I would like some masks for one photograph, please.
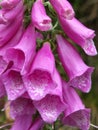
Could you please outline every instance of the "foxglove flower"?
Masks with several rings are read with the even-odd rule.
[[[67,125],[77,127],[81,129],[82,130],[89,130],[90,124],[90,109],[85,108],[85,107],[78,95],[72,87],[66,86],[68,85],[64,82],[66,81],[63,81],[63,91],[64,101],[67,105],[68,103],[68,106],[64,112],[64,115],[62,120],[65,125]]]
[[[43,98],[48,92],[51,89],[55,88],[56,84],[53,81],[52,77],[54,72],[55,66],[54,56],[53,55],[51,50],[50,45],[49,43],[45,43],[41,49],[39,50],[34,59],[31,70],[29,74],[24,76],[24,81],[26,89],[32,100],[39,100]]]
[[[55,95],[45,95],[47,96],[42,99],[38,101],[34,101],[34,104],[37,109],[39,112],[41,116],[44,121],[51,124],[56,121],[58,117],[61,113],[63,110],[64,112],[64,107],[65,109],[64,103],[61,102],[63,101],[61,101],[59,96]]]
[[[5,87],[8,98],[8,100],[14,100],[21,96],[22,95],[26,92],[26,90],[24,86],[24,81],[23,83],[22,77],[20,73],[20,72],[17,71],[11,68],[12,69],[10,69],[2,75],[3,80],[2,78]]]
[[[1,9],[0,12],[0,17],[1,15],[0,20],[1,22],[0,23],[1,23],[5,24],[3,23],[7,24],[7,22],[11,22],[12,21],[18,16],[21,11],[22,13],[24,9],[23,2],[24,1],[20,1],[17,5],[16,3],[16,6],[13,8],[9,10],[5,10]]]
[[[28,93],[27,94],[27,90],[24,94],[23,92],[23,95],[20,96],[23,98],[30,99],[30,97]]]
[[[11,129],[12,130],[29,130],[30,126],[32,122],[32,115],[22,115],[24,116],[20,116],[16,118],[14,123]]]
[[[69,20],[71,20],[74,16],[75,14],[73,9],[70,3],[66,0],[49,0],[51,4],[55,10],[57,14],[61,17],[63,17]]]
[[[10,114],[12,119],[14,119],[20,116],[27,115],[31,115],[35,114],[36,111],[34,105],[32,104],[32,100],[20,97],[21,98],[19,98],[15,100],[10,102]]]
[[[32,124],[31,128],[28,130],[42,130],[42,129],[44,125],[44,121],[39,117],[37,119],[36,118]]]
[[[15,21],[10,22],[6,24],[0,24],[0,47],[7,43],[17,32],[20,27],[21,25],[22,27],[23,17],[23,11],[21,12],[20,13],[14,20]]]
[[[86,54],[91,55],[89,56],[93,56],[97,54],[96,48],[94,44],[93,39],[95,35],[95,34],[94,30],[90,29],[85,26],[75,18],[71,19],[73,20],[68,20],[61,17],[59,17],[60,24],[62,27],[62,28],[67,35],[76,43],[81,47],[82,47]]]
[[[0,75],[0,99],[1,97],[6,95],[6,91],[4,85],[2,81],[2,77]]]
[[[0,56],[3,56],[3,58],[8,48],[10,48],[18,44],[23,34],[24,30],[24,28],[22,24],[19,29],[18,29],[16,33],[4,46],[0,47]]]
[[[13,46],[17,44],[19,41],[23,33],[23,26],[21,26],[19,30],[17,32],[15,36],[9,41],[8,42],[8,43],[4,45],[4,46],[0,48],[0,74],[1,76],[3,72],[4,72],[12,66],[12,62],[7,62],[5,58],[5,53],[8,48]]]
[[[7,61],[13,61],[13,66],[16,70],[20,70],[21,72],[21,74],[25,74],[28,73],[28,72],[30,68],[31,63],[34,57],[36,48],[36,45],[35,36],[36,38],[35,34],[35,30],[33,26],[31,25],[33,24],[30,24],[24,33],[24,34],[21,39],[19,43],[15,46],[6,50],[6,52],[5,57]]]
[[[6,22],[6,20],[3,16],[2,10],[0,10],[0,24],[5,24]]]
[[[18,3],[19,2],[22,0],[2,0],[1,2],[0,0],[0,5],[3,9],[4,10],[9,10],[15,7]]]
[[[8,65],[9,64],[5,61],[7,60],[4,60],[3,56],[0,56],[0,74],[1,76],[3,72],[7,69]]]
[[[8,97],[9,100],[14,100],[20,96],[26,91],[24,85],[22,78],[21,72],[23,73],[27,73],[30,66],[30,62],[31,62],[35,53],[35,46],[36,48],[35,39],[35,34],[34,36],[35,32],[33,26],[30,24],[24,34],[18,45],[15,46],[11,48],[8,48],[6,51],[5,57],[6,61],[13,61],[13,67],[4,74],[3,77],[4,77],[3,80]],[[29,44],[27,47],[28,42]]]
[[[33,101],[33,102],[35,106],[39,112],[41,116],[44,121],[51,124],[52,123],[57,120],[58,117],[64,109],[66,109],[67,106],[66,103],[63,102],[62,91],[62,85],[60,76],[57,70],[55,70],[54,75],[54,81],[55,81],[57,85],[55,89],[51,89],[50,93],[48,94],[42,99],[38,101]]]
[[[60,35],[57,35],[56,38],[57,38],[58,50],[59,57],[61,61],[65,71],[66,71],[68,75],[70,80],[69,85],[79,89],[84,92],[89,92],[91,88],[91,75],[93,71],[94,68],[92,67],[90,67],[85,64],[75,48],[67,41]]]
[[[36,1],[33,5],[31,15],[32,22],[34,26],[38,29],[42,31],[47,31],[51,29],[52,29],[52,25],[51,21],[52,23],[51,19],[46,13],[44,6],[42,2],[42,0],[36,0]]]

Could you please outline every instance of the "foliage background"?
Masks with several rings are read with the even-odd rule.
[[[69,0],[73,6],[76,13],[76,17],[85,25],[90,28],[94,29],[96,33],[96,37],[94,39],[95,44],[97,48],[98,51],[98,0]],[[94,125],[98,125],[98,55],[93,57],[87,56],[88,55],[84,54],[83,49],[82,51],[79,47],[80,51],[81,55],[82,55],[84,60],[88,65],[96,67],[95,68],[95,70],[92,77],[92,88],[90,92],[91,93],[86,94],[80,93],[80,95],[83,101],[86,106],[86,107],[90,107],[92,111],[91,114],[91,123],[96,124]],[[0,111],[0,127],[3,123],[4,124],[12,122],[8,119],[7,120],[7,115],[3,112],[5,111]],[[55,130],[77,130],[76,128],[72,128],[63,126],[57,122],[55,125]],[[0,101],[0,110],[2,109],[5,103],[5,99],[1,98]],[[9,128],[7,127],[3,129],[0,130],[8,130]],[[90,130],[96,130],[96,129],[91,127]],[[47,130],[50,130],[48,126]]]

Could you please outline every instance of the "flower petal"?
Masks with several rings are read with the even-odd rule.
[[[5,87],[2,81],[1,76],[0,79],[0,99],[1,97],[6,95],[6,92]]]
[[[11,129],[12,130],[28,130],[32,122],[32,116],[30,115],[22,115],[24,116],[20,116],[16,118],[14,123]]]
[[[37,109],[39,112],[41,116],[44,121],[51,124],[52,123],[57,120],[58,117],[64,109],[65,107],[63,103],[61,101],[59,97],[60,96],[54,95],[47,95],[46,97],[39,101],[34,101],[34,104]]]
[[[54,73],[55,65],[54,57],[51,50],[49,43],[45,43],[41,49],[39,50],[34,59],[33,64],[31,69],[30,74],[24,76],[24,81],[26,89],[32,100],[39,100],[43,98],[48,92],[49,94],[49,90],[55,88],[56,86],[57,85],[53,82],[53,78],[52,78]]]
[[[76,92],[73,88],[68,86],[68,84],[64,81],[62,81],[63,85],[63,92],[64,102],[69,106],[65,109],[63,118],[62,120],[65,125],[67,125],[77,127],[81,129],[82,130],[88,130],[90,126],[90,109],[85,108],[85,107],[80,98]]]
[[[42,129],[44,125],[44,121],[39,117],[36,119],[35,119],[30,129],[31,130],[37,130]]]
[[[35,114],[36,111],[35,108],[32,103],[32,100],[24,98],[21,98],[21,97],[13,101],[11,101],[10,106],[10,114],[13,119],[17,118],[19,116],[26,115],[30,115]]]
[[[64,68],[65,72],[67,72],[68,75],[70,80],[69,85],[77,88],[84,92],[89,92],[91,88],[91,75],[94,69],[93,67],[90,67],[86,65],[83,61],[81,57],[75,48],[66,40],[60,35],[57,35],[57,37],[58,51],[59,57],[60,59]]]
[[[24,10],[22,11],[21,12],[14,20],[15,21],[9,22],[8,23],[4,25],[5,24],[0,24],[0,47],[1,47],[9,41],[16,33],[22,24],[23,20],[23,14]]]
[[[33,26],[31,25],[33,24],[30,24],[25,31],[24,34],[21,39],[19,43],[20,44],[18,44],[15,46],[11,48],[7,49],[6,54],[6,56],[5,54],[7,60],[9,61],[13,61],[13,64],[14,68],[21,70],[21,74],[23,74],[23,75],[29,72],[29,70],[31,66],[31,64],[35,54],[36,47],[35,34],[35,30]]]
[[[57,0],[53,1],[55,0],[49,0],[56,12],[60,17],[63,17],[69,20],[71,20],[74,16],[75,14],[73,9],[70,3],[66,0],[61,0],[63,1]]]
[[[6,91],[8,96],[8,100],[14,100],[20,96],[26,91],[24,85],[22,78],[22,77],[19,72],[18,72],[14,70],[10,70],[6,72],[3,76],[3,82],[5,86]]]
[[[92,41],[95,35],[95,31],[91,29],[90,29],[85,26],[75,18],[71,19],[73,20],[68,20],[61,17],[59,17],[60,24],[62,27],[62,28],[64,31],[68,36],[70,38],[81,47],[82,47],[86,54],[91,55],[89,56],[93,56],[97,54],[97,51],[93,41]]]
[[[33,4],[32,8],[31,17],[33,25],[38,29],[42,31],[47,31],[53,28],[52,27],[51,19],[46,13],[44,6],[42,2],[42,0],[35,0],[37,1]]]

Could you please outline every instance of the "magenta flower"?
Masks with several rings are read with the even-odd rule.
[[[6,91],[4,85],[2,81],[2,77],[0,77],[0,98],[6,95]]]
[[[0,24],[5,24],[6,22],[6,20],[3,16],[2,10],[0,10]]]
[[[22,27],[23,17],[23,12],[24,11],[20,12],[16,18],[13,20],[15,21],[9,22],[6,24],[0,24],[0,47],[7,43],[10,39],[11,41],[11,39],[17,32],[20,27],[21,25]]]
[[[35,119],[31,126],[32,127],[28,130],[42,130],[42,129],[44,125],[44,121],[39,117],[36,119]]]
[[[60,35],[57,35],[56,38],[57,38],[58,50],[59,57],[61,61],[65,71],[66,71],[68,75],[70,80],[69,81],[69,85],[79,89],[84,92],[89,92],[91,88],[91,75],[93,71],[94,68],[92,67],[90,67],[85,64],[75,48],[67,41]]]
[[[7,69],[8,65],[9,64],[5,61],[7,60],[4,60],[3,56],[0,56],[0,75]]]
[[[34,104],[36,108],[39,112],[41,116],[44,121],[51,124],[55,121],[56,121],[58,117],[62,112],[63,111],[64,111],[65,106],[63,102],[61,100],[59,94],[58,96],[54,94],[55,95],[45,95],[47,96],[42,99],[38,101],[34,101]]]
[[[3,24],[7,24],[7,22],[11,22],[18,16],[21,11],[22,13],[24,9],[23,2],[23,1],[18,2],[20,3],[17,2],[16,6],[14,8],[7,10],[1,9],[0,12],[0,17],[1,15],[0,20],[1,25],[3,22]],[[2,3],[4,3],[3,0]],[[11,1],[11,3],[12,3],[12,2]],[[15,4],[14,3],[14,5],[15,5]],[[8,7],[8,6],[7,5],[7,7]]]
[[[64,82],[66,81],[63,81],[63,91],[64,101],[67,105],[68,103],[68,106],[64,112],[64,115],[62,120],[65,125],[67,125],[80,128],[82,130],[88,130],[90,126],[90,109],[85,108],[85,107],[82,102],[75,90],[71,87],[67,86],[68,85]]]
[[[95,35],[94,30],[90,29],[86,27],[80,22],[75,18],[71,19],[73,20],[68,20],[61,17],[59,17],[60,25],[61,23],[62,28],[67,35],[76,43],[81,47],[82,47],[86,54],[93,56],[97,54],[96,48],[94,44],[93,39]]]
[[[4,76],[3,80],[8,97],[9,100],[14,100],[19,97],[26,91],[24,85],[21,74],[27,73],[29,70],[30,64],[33,59],[35,52],[36,43],[35,42],[35,32],[34,27],[30,24],[24,34],[18,45],[15,46],[11,48],[8,48],[6,51],[5,59],[10,62],[11,61],[13,61],[13,68],[12,68],[5,73]],[[27,45],[28,43],[28,47]]]
[[[28,93],[27,92],[27,91],[20,96],[23,98],[31,99],[30,98],[30,97]]]
[[[49,94],[50,89],[52,89],[56,87],[56,83],[54,82],[52,77],[53,77],[55,66],[54,56],[53,55],[51,50],[50,45],[49,43],[45,43],[41,49],[39,50],[34,59],[31,70],[29,74],[24,76],[24,81],[26,89],[32,100],[39,100],[43,98],[48,92]]]
[[[4,10],[8,10],[13,8],[22,0],[2,0],[1,2],[0,0],[0,5],[3,9]]]
[[[50,90],[49,94],[56,95],[60,97],[61,99],[61,101],[63,101],[62,96],[62,84],[60,75],[56,68],[55,68],[53,76],[53,80],[56,84],[56,87],[55,88]]]
[[[18,44],[23,34],[24,28],[22,24],[19,29],[18,29],[16,33],[5,45],[0,48],[0,56],[3,56],[3,58],[8,48],[10,48]]]
[[[10,114],[12,119],[15,119],[20,116],[27,115],[31,115],[31,117],[34,113],[35,115],[36,110],[33,104],[32,105],[32,100],[20,97],[21,98],[19,98],[15,100],[10,102]]]
[[[38,101],[36,101],[34,100],[33,102],[36,108],[39,112],[41,116],[44,121],[51,124],[52,123],[57,120],[57,119],[62,112],[63,111],[65,110],[67,106],[66,103],[63,102],[62,91],[62,83],[60,77],[60,76],[57,70],[55,70],[54,75],[54,81],[55,81],[57,85],[56,88],[52,89],[51,90],[45,97]]]
[[[8,43],[4,45],[4,46],[0,48],[0,75],[5,71],[11,67],[12,66],[12,62],[7,62],[5,58],[5,54],[7,49],[17,44],[19,41],[23,33],[23,26],[21,26],[19,30],[17,32],[15,36],[9,41],[8,42]]]
[[[63,17],[69,20],[71,20],[74,16],[75,14],[73,9],[70,3],[66,0],[49,0],[56,12],[60,17]]]
[[[51,21],[52,23],[51,19],[46,13],[44,6],[42,2],[42,0],[36,0],[36,1],[33,5],[31,15],[32,22],[34,26],[38,29],[42,31],[47,31],[51,29],[52,29],[52,25]]]
[[[16,71],[13,69],[9,69],[6,73],[5,72],[3,76],[2,74],[3,80],[2,78],[5,87],[8,98],[8,100],[14,100],[21,96],[25,91],[26,93],[26,90],[24,86],[23,80],[22,79],[22,75],[21,77],[20,72]]]
[[[32,116],[30,115],[22,115],[24,116],[20,116],[16,118],[14,123],[11,129],[12,130],[29,130],[30,126],[32,122]]]
[[[28,73],[31,66],[32,61],[34,57],[36,48],[36,45],[35,36],[36,38],[35,34],[35,30],[33,26],[32,25],[31,23],[25,31],[24,34],[21,39],[19,43],[15,46],[11,48],[7,49],[5,57],[7,61],[13,61],[13,66],[16,70],[20,70],[21,72],[19,73],[24,74]]]

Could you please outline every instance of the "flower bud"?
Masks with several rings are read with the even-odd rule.
[[[49,0],[51,4],[55,10],[57,14],[61,17],[63,17],[69,20],[71,20],[74,16],[75,14],[73,9],[70,3],[66,0]]]
[[[47,31],[51,29],[52,29],[52,25],[51,21],[52,23],[51,19],[46,13],[44,6],[42,2],[42,0],[36,0],[36,1],[33,5],[31,15],[32,22],[34,26],[38,29],[42,31]]]

